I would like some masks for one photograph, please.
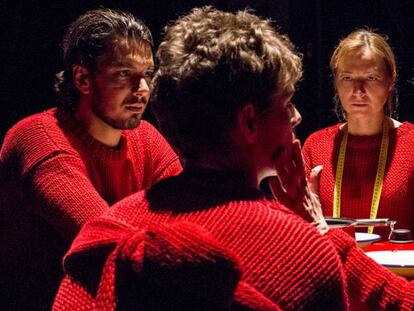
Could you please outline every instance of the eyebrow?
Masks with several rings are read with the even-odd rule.
[[[120,67],[135,68],[134,63],[128,60],[124,59],[125,60],[113,60],[115,61],[111,62],[111,65],[116,67]],[[155,67],[153,62],[148,60],[149,61],[144,61],[139,63],[140,66],[148,66],[150,67],[146,70],[154,70]]]
[[[373,73],[376,74],[380,74],[382,73],[381,70],[372,70],[363,72],[365,74],[369,74]],[[338,74],[352,74],[352,72],[350,71],[342,71]]]

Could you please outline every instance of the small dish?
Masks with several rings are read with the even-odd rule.
[[[355,234],[355,238],[358,245],[361,249],[365,248],[366,247],[374,242],[379,241],[381,238],[381,236],[377,234],[373,234],[360,232],[356,232]]]
[[[396,274],[410,279],[414,278],[414,250],[399,250],[391,251],[369,251],[364,253],[378,263],[387,268]]]

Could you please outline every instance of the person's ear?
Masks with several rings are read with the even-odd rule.
[[[240,133],[244,139],[248,143],[253,143],[257,140],[258,136],[258,126],[260,119],[258,114],[255,108],[252,104],[248,103],[239,110],[237,118],[238,126]]]
[[[82,65],[74,65],[72,69],[73,77],[73,82],[76,88],[78,89],[80,93],[85,94],[85,95],[90,93],[90,73],[89,69]]]

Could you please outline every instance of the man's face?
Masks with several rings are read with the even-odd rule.
[[[294,133],[293,129],[301,122],[301,116],[292,103],[293,92],[289,93],[277,94],[272,95],[272,103],[269,110],[264,114],[262,123],[261,124],[261,140],[263,160],[263,165],[264,167],[273,171],[277,163],[292,157],[292,143],[294,138]]]
[[[97,67],[91,78],[91,89],[90,93],[92,113],[114,129],[132,129],[138,126],[147,105],[150,94],[150,83],[154,68],[151,49],[149,43],[141,43],[135,48],[131,48],[129,44],[124,40],[114,40],[113,48],[97,59]]]

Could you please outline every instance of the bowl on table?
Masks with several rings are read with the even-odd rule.
[[[355,232],[355,238],[358,245],[361,249],[362,249],[381,239],[381,236],[377,234],[373,234],[360,232]]]
[[[414,250],[385,250],[381,251],[369,251],[365,254],[378,263],[387,268],[391,271],[400,276],[410,279],[414,279]]]
[[[396,274],[410,279],[414,279],[414,241],[410,230],[406,229],[395,229],[391,234],[390,240],[387,242],[376,243],[366,247],[364,250],[367,256],[371,257],[373,260],[387,268]]]

